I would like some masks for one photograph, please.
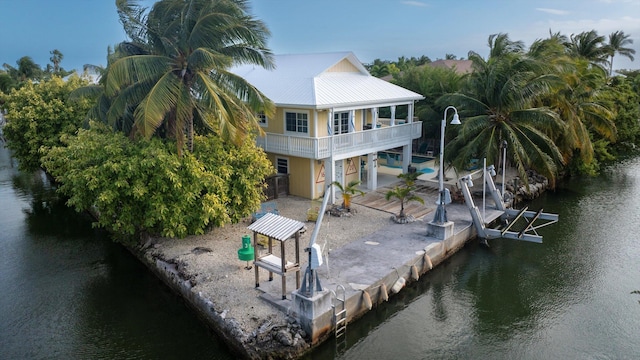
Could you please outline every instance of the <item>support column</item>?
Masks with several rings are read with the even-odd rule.
[[[367,190],[373,190],[377,189],[377,153],[367,154]]]
[[[300,293],[300,289],[292,291],[293,311],[303,330],[308,334],[311,339],[311,343],[315,344],[328,335],[332,328],[333,313],[331,305],[331,294],[329,290],[318,291],[312,297],[307,297],[307,294]]]
[[[372,119],[372,128],[376,129],[378,122],[378,108],[376,107],[372,108],[371,107]]]
[[[395,125],[395,118],[396,110],[396,106],[390,106],[391,114],[390,125],[393,126]]]
[[[408,108],[407,123],[411,123],[413,122],[414,114],[414,104],[412,103],[410,104],[408,104]]]
[[[412,147],[410,143],[409,145],[407,145],[403,146],[403,160],[402,165],[403,173],[408,173],[408,167],[410,166],[412,158]]]
[[[454,222],[450,221],[442,223],[438,223],[434,221],[427,223],[427,236],[435,238],[439,240],[446,240],[450,238],[450,237],[454,235]]]
[[[348,132],[351,133],[355,132],[355,110],[350,110],[349,113],[349,120],[348,118],[349,124],[349,128]]]
[[[325,169],[325,183],[328,187],[328,185],[335,181],[335,170],[333,157],[328,157],[330,158],[325,159],[324,163]],[[335,204],[335,187],[330,185],[329,192],[330,200],[331,204]]]

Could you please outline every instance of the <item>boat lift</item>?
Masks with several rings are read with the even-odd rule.
[[[484,176],[484,181],[486,188],[490,193],[497,210],[501,213],[500,217],[503,221],[504,227],[498,229],[488,228],[486,218],[485,220],[473,200],[468,186],[472,186],[472,173],[459,179],[458,183],[461,189],[470,212],[479,237],[485,239],[504,238],[538,243],[542,243],[542,236],[535,230],[558,222],[558,214],[544,213],[542,209],[535,211],[530,211],[527,206],[521,210],[505,208],[502,196],[496,187],[491,176]],[[514,224],[521,220],[525,221],[525,226],[519,231],[511,231]],[[533,224],[539,220],[545,221],[537,225]]]

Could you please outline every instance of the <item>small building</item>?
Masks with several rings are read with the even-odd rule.
[[[444,60],[440,59],[427,64],[426,65],[434,68],[438,68],[453,69],[457,73],[461,75],[471,73],[473,70],[473,62],[470,60],[456,60],[448,59]]]
[[[372,76],[351,51],[315,54],[275,55],[275,71],[252,65],[244,65],[233,68],[232,72],[244,78],[274,102],[276,106],[276,115],[272,118],[260,116],[261,125],[266,135],[257,139],[258,145],[264,149],[279,174],[289,174],[289,193],[311,199],[321,198],[327,185],[336,180],[343,183],[358,179],[369,189],[377,188],[377,152],[396,148],[402,155],[402,167],[406,173],[411,160],[413,140],[421,137],[423,123],[414,120],[414,102],[424,98],[419,94]],[[380,108],[389,108],[390,118],[379,118]],[[402,119],[395,116],[402,113]]]

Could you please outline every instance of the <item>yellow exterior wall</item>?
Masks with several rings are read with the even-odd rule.
[[[317,160],[301,158],[291,156],[271,154],[269,152],[267,155],[275,169],[276,165],[276,157],[288,159],[289,165],[290,194],[310,199],[315,199],[323,196],[326,187],[324,175],[324,160],[318,164]],[[329,110],[318,110],[317,114],[317,119],[318,125],[313,125],[316,118],[315,110],[309,109],[288,108],[277,108],[275,117],[267,119],[267,126],[262,128],[267,132],[274,133],[285,134],[285,111],[295,111],[308,113],[309,125],[309,137],[321,137],[328,136],[327,127]],[[343,160],[343,168],[346,184],[350,181],[360,179],[360,157],[353,157],[351,167],[347,159]],[[371,112],[365,109],[359,109],[354,111],[354,117],[356,132],[363,128],[363,111],[368,122],[371,121]]]
[[[306,198],[311,198],[312,196],[311,189],[309,185],[311,183],[310,174],[310,165],[312,160],[303,158],[293,157],[289,157],[290,185],[290,194]]]
[[[313,195],[309,198],[316,199],[322,197],[326,188],[326,183],[324,161],[320,162],[322,164],[312,163],[314,167]],[[341,160],[343,163],[343,169],[345,180],[345,185],[351,181],[360,179],[360,157],[353,157],[353,158]],[[352,164],[348,164],[350,160]],[[338,181],[342,181],[339,178]]]
[[[359,70],[349,61],[345,59],[343,59],[343,60],[333,66],[326,71],[327,72],[359,72]]]
[[[344,160],[343,168],[345,175],[345,183],[349,184],[348,183],[353,180],[360,180],[360,156],[354,157]]]
[[[275,116],[267,118],[267,126],[262,128],[265,132],[276,133],[280,133],[278,134],[284,133],[284,113],[281,108],[277,108]]]

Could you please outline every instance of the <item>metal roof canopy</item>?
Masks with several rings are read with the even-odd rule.
[[[275,55],[274,59],[276,68],[270,70],[251,64],[245,64],[232,67],[229,71],[242,77],[258,89],[275,103],[278,107],[309,108],[321,109],[377,107],[394,105],[409,104],[417,100],[425,99],[422,95],[370,75],[362,64],[352,52],[336,52],[330,53]],[[341,71],[331,71],[332,67],[345,62],[351,64],[352,68]]]
[[[280,241],[285,241],[301,230],[305,226],[302,222],[271,213],[266,213],[266,214],[248,227],[249,230]]]

